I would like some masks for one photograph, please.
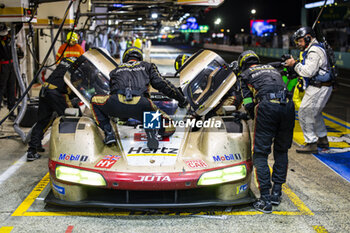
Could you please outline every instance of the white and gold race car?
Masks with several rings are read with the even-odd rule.
[[[250,189],[252,169],[250,134],[247,123],[228,112],[222,116],[205,117],[211,109],[215,108],[223,97],[236,82],[236,77],[222,58],[212,51],[204,50],[199,51],[190,57],[179,71],[180,88],[189,102],[188,109],[177,108],[177,102],[166,97],[160,93],[154,93],[150,96],[160,108],[170,114],[176,126],[176,131],[170,138],[159,138],[159,148],[151,150],[147,146],[147,138],[141,122],[129,120],[127,124],[122,124],[117,120],[111,120],[118,141],[110,147],[103,143],[103,133],[95,123],[89,112],[91,97],[96,94],[109,94],[109,73],[118,66],[113,59],[102,49],[92,49],[79,58],[65,75],[65,81],[86,106],[83,114],[75,114],[70,113],[55,120],[51,130],[49,168],[51,183],[51,190],[45,200],[48,203],[69,206],[81,206],[131,208],[149,208],[211,206],[224,206],[251,203],[255,198]]]

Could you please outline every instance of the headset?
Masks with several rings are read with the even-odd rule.
[[[310,35],[306,35],[304,38],[304,40],[306,47],[309,46],[310,43],[312,39]]]

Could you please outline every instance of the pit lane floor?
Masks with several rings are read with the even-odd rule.
[[[42,159],[29,163],[25,162],[23,155],[27,149],[16,135],[11,127],[11,122],[7,120],[1,130],[1,136],[6,137],[0,141],[1,150],[0,155],[0,233],[7,232],[200,232],[242,232],[246,231],[255,232],[350,232],[350,184],[310,154],[296,154],[294,145],[289,152],[289,167],[287,184],[283,188],[283,200],[280,206],[275,207],[273,214],[263,214],[254,210],[250,205],[229,207],[155,210],[143,211],[139,210],[97,209],[72,209],[47,205],[42,201],[49,190],[47,172],[48,152],[43,153]],[[154,51],[172,54],[172,49],[168,47],[157,47]],[[0,113],[1,118],[5,114],[6,110],[2,109]],[[252,190],[256,193],[255,184],[253,180]],[[46,151],[48,151],[49,144],[45,144]],[[154,63],[160,58],[154,58]],[[169,66],[173,66],[173,62]]]

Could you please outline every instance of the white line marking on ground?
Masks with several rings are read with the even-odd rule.
[[[25,154],[11,166],[3,173],[0,176],[0,185],[15,173],[22,165],[26,163],[26,156]]]
[[[24,154],[21,158],[14,163],[4,172],[0,175],[0,186],[9,178],[24,164],[27,162],[26,159],[26,154]],[[46,134],[42,142],[44,144],[46,144],[50,137],[50,132],[47,134]]]

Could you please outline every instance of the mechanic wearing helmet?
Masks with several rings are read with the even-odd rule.
[[[77,33],[73,32],[68,32],[66,40],[66,43],[62,44],[59,49],[56,55],[56,61],[58,61],[63,58],[70,57],[80,57],[84,52],[83,48],[78,44],[77,43],[79,39],[79,37]],[[67,45],[68,41],[70,43]],[[63,56],[62,54],[63,52]]]
[[[303,59],[301,63],[296,61],[292,57],[285,62],[287,66],[294,67],[294,69],[299,75],[303,77],[306,83],[306,88],[304,96],[302,100],[298,114],[299,118],[299,122],[303,132],[306,144],[306,146],[295,150],[299,153],[318,153],[317,146],[324,148],[328,148],[327,130],[322,115],[322,111],[326,104],[332,92],[332,81],[328,59],[325,49],[316,39],[313,30],[309,27],[303,27],[294,32],[294,39],[297,46],[303,53]]]
[[[278,205],[281,200],[281,190],[282,184],[286,182],[288,159],[288,150],[291,146],[293,133],[295,115],[293,102],[286,89],[286,85],[278,71],[270,65],[260,65],[260,60],[256,53],[250,50],[242,52],[238,59],[240,73],[241,89],[244,106],[251,118],[254,118],[254,130],[252,151],[253,155],[253,163],[256,169],[256,173],[261,197],[253,203],[254,208],[265,213],[272,213],[272,204]],[[268,164],[268,155],[270,154],[272,142],[274,143],[273,151],[274,161],[272,177],[273,186],[271,191],[270,171]]]
[[[179,54],[176,58],[174,63],[174,67],[177,72],[187,60],[189,57],[188,55],[184,54]]]
[[[58,116],[64,115],[64,112],[67,107],[72,107],[70,100],[74,95],[69,87],[65,83],[63,78],[65,73],[69,68],[72,63],[76,60],[76,57],[71,57],[67,58],[63,58],[55,70],[54,70],[46,81],[41,89],[39,97],[38,120],[34,126],[31,133],[31,138],[29,142],[29,147],[26,154],[27,156],[27,161],[33,161],[42,157],[36,152],[44,152],[45,150],[42,146],[41,142],[44,134],[49,127],[52,123],[52,116],[53,112],[57,112]]]
[[[143,122],[143,118],[144,112],[151,111],[158,111],[157,107],[153,104],[149,96],[148,92],[150,85],[154,88],[160,91],[169,97],[177,100],[180,107],[184,107],[187,103],[181,92],[173,85],[168,81],[162,78],[155,64],[143,61],[143,55],[141,49],[134,47],[130,47],[124,52],[122,61],[124,62],[110,73],[110,95],[97,95],[93,97],[91,102],[94,116],[96,122],[104,131],[106,136],[104,140],[105,144],[110,144],[116,142],[108,116],[112,116],[122,118],[133,118]],[[145,129],[147,136],[148,143],[147,144],[150,149],[154,149],[158,148],[158,140],[156,136],[156,130]],[[175,131],[171,124],[169,128],[161,127],[159,134],[162,136],[171,136]],[[161,123],[164,119],[168,124],[171,120],[170,117],[159,110],[162,118]]]

